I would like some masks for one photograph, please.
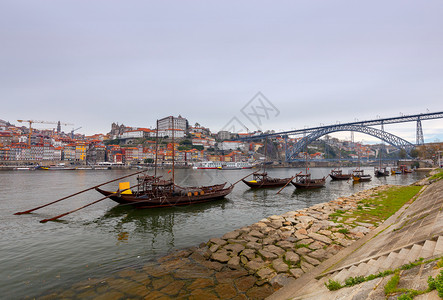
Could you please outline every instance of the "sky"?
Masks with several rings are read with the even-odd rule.
[[[233,122],[252,131],[257,129],[286,130],[385,117],[443,111],[443,0],[417,1],[317,1],[244,1],[52,0],[2,0],[0,6],[0,118],[19,125],[17,119],[56,121],[75,124],[66,127],[65,132],[80,126],[79,134],[109,133],[112,122],[137,127],[154,127],[156,119],[171,115],[186,117],[192,125],[197,122],[213,131],[230,128]],[[425,142],[443,141],[443,119],[423,122]],[[410,141],[415,141],[415,123],[387,125],[386,130]],[[357,135],[355,140],[374,141],[373,136]],[[35,124],[35,128],[50,128],[49,124]],[[342,133],[341,137],[350,137],[350,133]]]

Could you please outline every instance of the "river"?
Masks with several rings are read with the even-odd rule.
[[[348,182],[332,182],[328,178],[326,187],[316,190],[300,191],[289,185],[277,196],[278,189],[266,190],[251,190],[243,183],[237,184],[229,196],[214,203],[190,206],[141,210],[117,206],[115,202],[108,199],[67,216],[56,222],[39,223],[39,220],[60,214],[98,199],[102,196],[93,190],[26,215],[13,215],[14,212],[26,210],[55,200],[78,191],[133,172],[129,170],[79,170],[75,171],[10,171],[0,172],[0,213],[1,217],[0,230],[2,237],[0,241],[0,294],[3,299],[12,299],[33,297],[66,287],[89,278],[106,276],[130,266],[145,264],[173,250],[197,245],[232,230],[255,222],[268,216],[311,206],[317,203],[325,202],[382,184],[407,185],[425,176],[424,173],[390,176],[386,178],[375,178],[370,182],[355,184]],[[203,185],[237,181],[252,170],[203,170],[181,169],[176,171],[176,182],[180,185]],[[269,169],[268,174],[275,177],[291,177],[302,169]],[[311,168],[313,178],[326,176],[330,170],[325,168]],[[103,188],[116,191],[118,183],[112,183]],[[365,172],[373,175],[373,168],[365,168]],[[165,178],[169,176],[166,171],[161,170]]]

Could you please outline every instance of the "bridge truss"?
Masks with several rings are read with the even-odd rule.
[[[384,131],[384,125],[397,123],[412,122],[416,122],[417,126],[416,135],[416,145],[423,145],[424,141],[422,125],[421,121],[426,120],[443,118],[443,112],[435,112],[431,113],[410,115],[403,115],[398,117],[382,118],[371,120],[353,122],[315,127],[274,133],[257,135],[239,139],[244,141],[262,139],[274,136],[279,136],[287,138],[290,135],[308,135],[293,146],[286,150],[286,158],[288,161],[292,161],[296,159],[297,154],[305,148],[305,146],[322,136],[332,132],[343,131],[356,131],[374,136],[399,149],[404,149],[408,155],[415,145],[399,137]],[[381,125],[382,131],[368,126],[375,126],[377,125]]]
[[[304,138],[299,140],[294,146],[287,149],[286,152],[286,161],[290,162],[297,159],[297,155],[305,149],[307,145],[316,140],[322,136],[335,132],[344,131],[351,131],[364,133],[378,138],[391,145],[399,149],[404,149],[409,156],[410,151],[415,148],[415,145],[399,137],[382,130],[370,127],[359,125],[352,125],[344,124],[342,125],[334,125],[323,127],[317,131],[313,132]]]

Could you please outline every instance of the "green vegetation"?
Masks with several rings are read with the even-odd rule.
[[[394,275],[386,284],[384,288],[386,297],[395,294],[404,293],[396,299],[408,300],[413,298],[418,295],[424,294],[436,289],[440,297],[443,298],[443,270],[434,279],[429,275],[428,282],[428,289],[424,290],[402,289],[397,288],[400,278],[400,271],[409,269],[416,266],[438,260],[436,267],[440,268],[443,263],[443,257],[439,258],[424,261],[423,257],[411,263],[403,265],[394,270],[387,270],[374,274],[365,277],[361,276],[347,278],[343,285],[339,282],[331,279],[324,285],[331,291],[340,289],[344,287],[349,287],[378,278],[385,277],[394,274]]]
[[[349,232],[350,231],[346,228],[341,228],[343,229],[339,229],[338,232],[344,234],[348,234]]]
[[[419,258],[417,261],[409,263],[409,264],[404,265],[399,268],[402,270],[407,270],[412,268],[418,265],[422,264],[423,260],[423,258]]]
[[[305,247],[303,248],[309,248],[309,245],[307,244],[296,244],[295,247],[297,249]]]
[[[443,298],[443,270],[439,272],[441,273],[437,275],[435,279],[430,276],[428,279],[428,288],[429,290],[433,290],[436,289],[440,298]]]
[[[184,146],[179,146],[176,148],[180,151],[185,151],[193,149],[200,150],[198,151],[204,150],[204,146],[198,145],[186,145]]]
[[[385,294],[386,295],[388,295],[394,292],[397,288],[398,282],[399,284],[400,277],[399,272],[396,272],[393,276],[386,284],[384,288]]]
[[[120,141],[121,143],[120,139],[114,139],[112,140],[108,140],[104,141],[104,144],[107,145],[120,145]]]
[[[349,287],[363,282],[365,281],[365,277],[363,276],[358,276],[356,277],[350,277],[345,280],[345,285]]]
[[[333,221],[337,222],[339,217],[343,218],[339,222],[343,222],[350,218],[355,218],[357,221],[362,222],[370,223],[374,224],[385,220],[397,211],[420,191],[421,187],[419,186],[396,186],[384,191],[380,192],[371,197],[359,201],[358,209],[344,214],[344,211],[338,210],[329,216]],[[363,209],[363,207],[368,208],[372,209]]]
[[[441,180],[443,177],[443,169],[438,169],[439,173],[435,174],[429,178],[432,180]]]
[[[330,291],[334,291],[342,288],[343,286],[337,281],[329,279],[328,283],[325,283],[325,285]]]

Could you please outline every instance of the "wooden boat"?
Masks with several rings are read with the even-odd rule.
[[[155,161],[155,172],[153,176],[149,175],[141,176],[137,177],[138,184],[136,190],[131,190],[129,182],[120,183],[118,192],[123,191],[120,193],[112,196],[115,192],[106,191],[96,187],[97,191],[120,204],[128,205],[132,205],[138,208],[147,208],[166,207],[193,204],[214,201],[223,198],[233,190],[234,186],[233,184],[225,188],[226,183],[208,186],[195,187],[183,187],[179,186],[174,183],[175,176],[175,150],[173,146],[172,155],[172,178],[169,180],[164,180],[159,176],[156,175],[157,169],[157,153]],[[158,150],[158,142],[156,142],[156,154]],[[158,121],[157,124],[157,136],[156,140],[158,140]],[[172,142],[174,145],[174,134],[172,134]],[[174,123],[172,120],[172,128]]]
[[[342,170],[334,170],[336,169],[330,171],[332,172],[328,175],[330,176],[332,180],[349,180],[352,176],[352,174],[344,174],[343,175]]]
[[[351,178],[352,174],[343,174],[343,172],[341,168],[341,152],[340,150],[339,163],[339,168],[337,169],[333,169],[329,175],[331,178],[331,179],[336,181],[341,180],[348,180]]]
[[[297,188],[309,189],[316,188],[320,188],[325,186],[326,178],[327,177],[324,177],[320,179],[311,179],[311,175],[312,174],[309,173],[305,174],[297,174],[295,177],[295,183],[292,179],[291,183]]]
[[[282,187],[288,184],[291,179],[292,178],[275,178],[269,177],[266,171],[266,165],[272,164],[272,162],[268,162],[267,161],[263,162],[263,172],[259,173],[260,172],[255,172],[251,175],[253,175],[253,179],[249,181],[244,179],[242,179],[243,182],[251,188],[269,188]],[[267,155],[267,139],[265,139],[265,159]]]
[[[364,174],[364,170],[354,170],[352,175],[353,177],[353,181],[356,182],[365,182],[370,181],[372,180],[372,176],[368,174]]]
[[[120,204],[131,205],[138,208],[146,208],[167,207],[193,204],[213,201],[221,199],[232,192],[234,186],[232,185],[224,189],[224,184],[210,186],[194,187],[185,188],[174,185],[171,180],[160,180],[152,183],[152,189],[141,192],[134,191],[127,194],[123,193],[119,195],[112,196],[109,198]],[[110,191],[106,191],[99,188],[95,189],[106,197],[114,193]]]
[[[377,177],[384,177],[389,176],[389,171],[385,168],[387,167],[375,167],[374,171],[374,175]]]
[[[319,188],[325,186],[326,178],[327,177],[324,177],[320,179],[313,179],[312,180],[311,175],[308,171],[309,170],[308,165],[307,152],[305,152],[305,157],[306,165],[305,174],[300,173],[295,175],[295,183],[293,179],[291,182],[296,188],[310,189],[315,188]]]
[[[402,171],[398,168],[391,168],[391,175],[402,174]]]
[[[260,173],[255,172],[257,173],[253,173],[253,179],[250,181],[243,179],[242,181],[251,188],[266,188],[281,187],[288,183],[291,179],[292,178],[284,178],[282,179],[269,177],[266,172]]]
[[[414,171],[410,169],[407,169],[409,168],[405,165],[400,165],[399,170],[400,170],[402,174],[411,173]]]

